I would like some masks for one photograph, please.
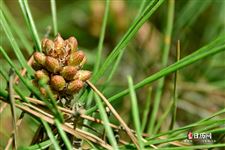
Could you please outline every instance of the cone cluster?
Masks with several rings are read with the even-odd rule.
[[[67,95],[71,96],[80,91],[84,87],[84,82],[90,78],[91,72],[87,70],[81,70],[86,61],[86,57],[82,50],[77,50],[78,46],[78,43],[75,37],[71,37],[65,40],[58,34],[54,41],[46,38],[42,40],[42,48],[43,52],[35,52],[33,56],[34,60],[32,66],[33,69],[36,70],[35,74],[35,78],[33,82],[37,87],[39,87],[40,91],[43,95],[47,95],[45,89],[39,86],[38,82],[41,80],[45,82],[46,84],[50,85],[52,92],[57,98],[61,95]]]

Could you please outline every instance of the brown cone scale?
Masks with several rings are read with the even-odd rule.
[[[53,89],[57,91],[62,91],[64,88],[66,84],[65,80],[62,76],[58,75],[54,75],[56,76],[52,76],[51,79],[50,84]]]

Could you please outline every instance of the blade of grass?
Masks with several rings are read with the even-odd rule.
[[[176,87],[177,81],[177,71],[175,71],[174,76],[174,85],[173,98],[172,113],[172,118],[170,126],[170,129],[173,129],[174,128],[174,124],[176,120],[176,116],[177,104],[177,91]],[[181,60],[180,59],[180,42],[178,39],[177,48],[177,61]]]
[[[52,18],[53,26],[54,36],[56,36],[58,32],[57,21],[56,5],[56,1],[54,0],[49,1],[51,2],[51,6]]]
[[[140,147],[140,149],[144,149],[142,138],[141,127],[140,123],[139,112],[138,108],[137,99],[133,84],[133,80],[132,80],[131,76],[126,77],[128,78],[129,90],[131,99],[132,109],[132,114],[134,123],[136,130],[136,132],[138,139]]]
[[[47,140],[45,141],[44,141],[40,143],[33,145],[32,145],[28,147],[21,147],[20,150],[42,150],[47,148],[51,146],[52,144],[51,140]]]
[[[12,26],[10,26],[12,29],[16,34],[19,38],[22,44],[25,48],[28,53],[28,54],[32,54],[33,50],[33,49],[27,38],[27,36],[26,38],[24,32],[21,28],[12,15],[8,9],[3,1],[2,0],[1,7],[3,12],[5,16],[5,17],[10,24]]]
[[[45,120],[40,119],[43,125],[44,126],[48,136],[50,139],[50,140],[53,145],[55,149],[60,150],[61,150],[60,146],[59,146],[57,141],[50,127],[47,123],[48,122],[43,121]]]
[[[204,46],[191,54],[181,59],[180,61],[173,64],[148,77],[139,82],[140,83],[135,84],[134,88],[137,89],[138,89],[146,85],[151,83],[156,80],[169,74],[173,72],[191,64],[208,56],[211,56],[217,53],[221,52],[225,50],[225,36],[219,36],[218,38],[209,44]],[[110,103],[111,102],[114,102],[120,100],[119,98],[120,98],[128,94],[130,90],[126,89],[109,98]],[[98,107],[94,106],[93,107],[87,110],[85,114],[89,114],[96,110],[97,108]],[[220,46],[216,47],[215,46],[219,45],[220,43]]]
[[[106,85],[109,84],[112,79],[113,76],[116,71],[116,70],[118,67],[123,55],[124,51],[122,51],[118,56],[114,64],[113,65],[112,69],[109,75],[108,76],[108,77],[104,85],[104,86],[108,86]]]
[[[129,42],[134,36],[140,28],[148,19],[157,9],[164,1],[165,0],[153,0],[146,8],[142,15],[138,16],[133,23],[124,36],[111,53],[107,58],[103,64],[101,68],[95,76],[93,76],[92,81],[95,83],[99,78],[103,76],[103,75],[110,66],[115,59],[122,50],[127,46]]]
[[[170,111],[172,106],[172,101],[169,102],[171,103],[169,103],[167,108],[160,118],[159,119],[155,127],[153,135],[154,134],[156,134],[160,128],[163,122],[164,122]]]
[[[188,1],[186,5],[184,6],[183,10],[179,13],[178,14],[174,29],[176,29],[176,33],[175,35],[179,34],[182,29],[185,28],[186,28],[192,24],[199,16],[210,4],[213,1],[209,0],[205,0],[204,2],[202,1]]]
[[[162,66],[164,67],[167,65],[168,61],[169,54],[169,50],[171,46],[171,41],[173,26],[174,15],[175,5],[175,1],[173,0],[169,0],[168,3],[168,7],[166,29],[164,39],[163,51],[162,56]],[[158,110],[162,95],[164,83],[164,79],[165,79],[164,77],[159,80],[158,85],[156,91],[152,113],[151,112],[150,125],[148,131],[149,134],[152,134],[154,129],[156,118]]]
[[[2,70],[4,69],[0,69],[0,73],[5,80],[8,80],[8,76],[6,75],[5,71]]]
[[[17,58],[21,65],[21,66],[25,67],[30,75],[33,74],[34,71],[32,70],[30,66],[28,66],[26,61],[22,53],[21,54],[21,50],[19,48],[18,44],[16,42],[15,38],[14,38],[7,22],[3,14],[2,10],[1,9],[0,14],[1,22],[3,29],[4,30],[9,41],[12,46],[13,50],[16,55]]]
[[[26,0],[19,0],[19,3],[24,16],[26,22],[29,29],[30,33],[32,36],[33,40],[35,43],[35,45],[38,51],[41,51],[41,46],[39,37],[36,29],[35,24],[32,17],[28,4],[28,1]]]
[[[153,87],[149,87],[148,90],[148,95],[147,95],[145,107],[143,112],[142,121],[142,129],[141,127],[143,133],[144,131],[147,123],[148,117],[148,115],[150,111],[151,103],[152,88]]]
[[[68,150],[72,150],[73,149],[71,144],[67,136],[61,126],[61,122],[60,124],[59,120],[55,119],[55,124],[58,130],[60,135],[61,135],[62,139],[63,140],[65,145]]]
[[[107,116],[106,112],[104,108],[104,106],[101,101],[98,95],[96,94],[94,94],[97,105],[99,109],[100,115],[104,123],[104,128],[105,128],[108,139],[113,148],[114,149],[118,150],[118,146],[114,135],[112,129],[109,125],[109,120]]]
[[[5,99],[9,98],[8,97],[8,94],[5,90],[1,89],[0,90],[0,96],[4,98]]]
[[[137,17],[140,16],[145,7],[147,0],[142,0],[140,7],[137,14]],[[153,2],[152,0],[151,2]]]
[[[101,29],[101,31],[98,45],[98,49],[97,53],[96,62],[94,68],[94,74],[98,71],[100,66],[102,53],[104,40],[106,28],[108,16],[109,14],[109,8],[110,0],[106,0],[105,5],[105,10],[102,24]]]

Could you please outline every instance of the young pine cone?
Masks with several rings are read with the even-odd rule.
[[[77,50],[78,45],[77,41],[75,37],[71,37],[65,40],[58,34],[54,41],[46,38],[42,40],[42,47],[43,53],[39,52],[35,52],[33,55],[34,59],[32,66],[35,71],[36,69],[35,75],[34,84],[39,87],[40,91],[43,95],[46,95],[45,89],[41,88],[37,83],[39,81],[44,79],[45,83],[50,85],[53,94],[57,97],[66,95],[71,96],[80,91],[84,86],[84,82],[90,78],[92,72],[85,70],[81,70],[86,61],[86,57],[82,50]]]

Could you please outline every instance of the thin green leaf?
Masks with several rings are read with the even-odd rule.
[[[164,112],[159,119],[156,125],[155,124],[154,134],[157,133],[161,126],[163,122],[164,122],[170,111],[173,103],[173,101],[169,101],[171,102],[168,104],[168,106]]]
[[[174,14],[175,4],[174,0],[170,0],[169,2],[168,0],[168,7],[166,29],[164,39],[163,49],[162,58],[162,65],[164,68],[167,64],[168,63],[169,51],[171,45],[171,41],[173,26]],[[155,96],[153,108],[150,119],[150,125],[148,131],[149,134],[152,134],[153,132],[155,123],[158,110],[162,94],[163,90],[164,82],[164,77],[159,80],[158,85],[156,91],[156,96]]]
[[[152,97],[151,99],[152,91],[152,87],[149,87],[148,90],[148,94],[147,95],[145,107],[143,112],[142,121],[142,132],[144,132],[147,122],[149,112],[150,112],[151,103]]]
[[[18,149],[20,150],[42,150],[47,148],[51,146],[52,144],[53,143],[49,140],[46,140],[46,141],[36,144],[32,145],[28,147],[22,147]]]
[[[174,127],[175,122],[176,120],[177,104],[177,99],[178,101],[177,94],[177,88],[176,90],[177,84],[177,71],[175,71],[174,76],[174,85],[173,94],[173,98],[172,113],[172,118],[170,126],[170,129],[173,129]],[[180,41],[178,41],[177,46],[177,61],[181,60],[180,59]]]
[[[192,24],[199,16],[210,4],[213,1],[211,0],[199,1],[191,0],[187,2],[187,3],[184,7],[180,13],[178,13],[177,19],[175,24],[176,34],[179,34],[182,29],[185,28],[186,28]]]
[[[15,53],[17,58],[21,65],[22,66],[26,68],[28,73],[31,75],[31,73],[32,75],[34,71],[32,70],[30,66],[28,66],[27,62],[24,57],[19,48],[18,44],[16,42],[15,38],[14,38],[7,22],[3,14],[2,9],[0,12],[0,16],[1,22],[3,29],[5,32],[9,41],[10,41],[11,46],[12,45],[14,53]]]
[[[0,90],[0,96],[4,98],[5,99],[9,98],[8,97],[8,94],[5,90],[1,89]]]
[[[17,22],[8,9],[3,1],[2,0],[1,7],[5,17],[10,24],[12,26],[10,26],[12,29],[16,34],[20,40],[22,44],[25,48],[28,53],[28,54],[32,54],[33,50],[33,49],[30,43],[29,42],[27,36],[26,38],[24,32]]]
[[[56,36],[58,32],[57,20],[56,5],[56,1],[54,0],[49,1],[51,2],[51,6],[52,18],[53,26],[54,36]]]
[[[55,120],[55,124],[63,141],[64,141],[65,145],[68,150],[72,150],[73,149],[71,144],[66,134],[63,129],[62,130],[61,124],[56,118]]]
[[[38,51],[41,51],[41,46],[39,37],[36,29],[35,24],[32,17],[28,4],[28,1],[26,0],[19,0],[19,3],[23,13],[25,19],[31,35],[32,35],[33,40],[35,43],[35,45]]]
[[[101,29],[101,30],[98,46],[98,50],[97,54],[96,61],[94,69],[94,74],[98,71],[100,66],[102,53],[104,40],[106,28],[109,11],[109,8],[110,0],[106,0],[105,7],[105,11],[102,24]]]
[[[46,131],[48,136],[49,137],[51,142],[52,142],[53,145],[56,150],[60,150],[61,149],[60,146],[59,146],[57,141],[50,127],[47,122],[43,121],[45,120],[40,119],[45,128]]]
[[[104,106],[101,101],[98,95],[96,94],[94,94],[96,102],[100,112],[100,115],[104,123],[104,125],[108,139],[113,148],[113,149],[117,149],[118,150],[118,148],[116,140],[111,127],[109,125],[109,120],[107,116],[106,112],[104,108]]]
[[[139,143],[140,147],[140,149],[143,149],[144,148],[142,138],[141,128],[140,121],[138,106],[137,99],[135,91],[133,84],[133,80],[132,80],[131,76],[126,77],[128,78],[129,89],[131,100],[132,110],[132,114],[135,127]]]

